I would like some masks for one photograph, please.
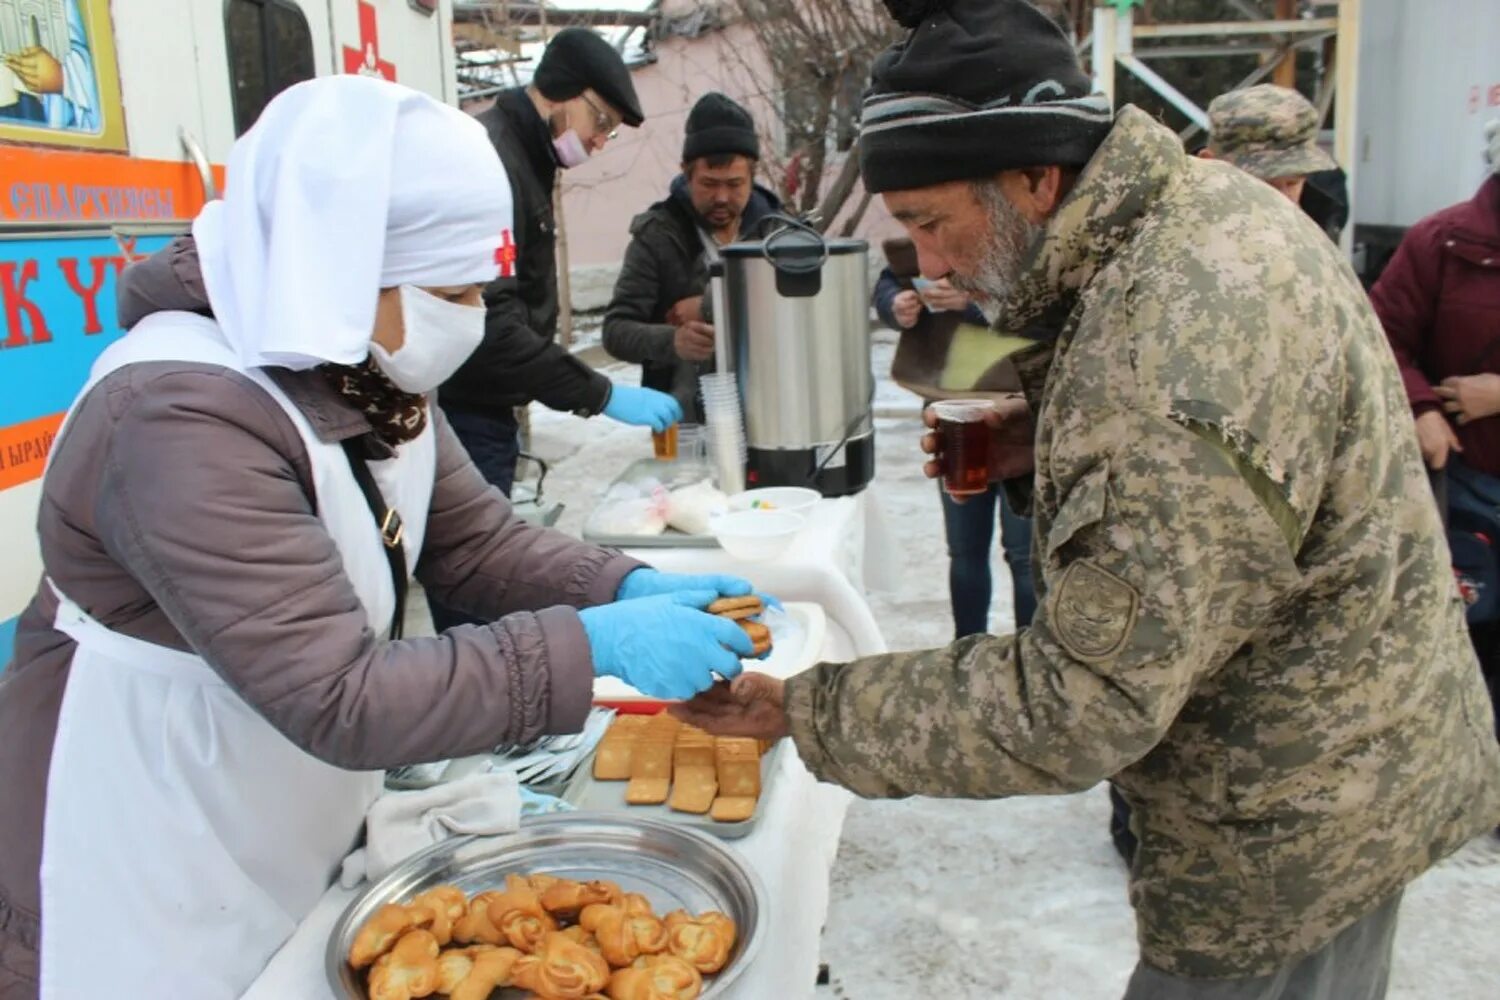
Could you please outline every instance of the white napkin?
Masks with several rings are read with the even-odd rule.
[[[450,837],[471,834],[488,835],[512,832],[519,827],[523,800],[513,773],[481,773],[421,790],[385,792],[369,809],[366,820],[366,845],[352,853],[343,863],[339,884],[350,889],[365,878],[375,882],[412,855]]]

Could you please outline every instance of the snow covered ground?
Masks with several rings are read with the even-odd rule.
[[[929,998],[1039,1000],[1119,997],[1137,957],[1125,872],[1107,838],[1108,803],[1102,787],[1079,795],[983,802],[938,801],[856,802],[849,811],[833,880],[833,899],[822,951],[833,981],[815,995],[850,1000]],[[1500,954],[1493,935],[1500,924],[1500,841],[1486,836],[1411,886],[1402,909],[1391,997],[1397,1000],[1495,1000],[1500,996]],[[920,475],[918,400],[883,378],[877,397],[878,472],[873,488],[902,541],[898,589],[869,595],[892,649],[940,645],[952,637],[946,592],[946,559],[937,489]],[[648,433],[603,419],[586,420],[533,407],[533,450],[552,464],[545,496],[567,503],[559,527],[576,534],[604,488],[628,463],[651,453]],[[993,631],[1012,626],[1008,573],[996,553]],[[894,340],[886,334],[877,338],[875,371],[887,373]],[[605,370],[619,381],[634,381],[635,370],[621,365]]]

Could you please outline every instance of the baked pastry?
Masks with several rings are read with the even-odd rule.
[[[760,756],[757,741],[747,738],[719,738],[716,742],[716,765],[718,784],[718,793],[722,796],[741,796],[758,797],[760,790]]]
[[[727,597],[716,600],[707,606],[707,612],[734,620],[742,620],[762,614],[764,610],[764,602],[759,596],[749,595],[741,597]]]
[[[504,890],[490,893],[489,906],[491,922],[500,927],[500,920],[506,912],[517,911],[541,917],[548,917],[547,911],[542,905],[539,894],[527,877],[510,873],[506,878]]]
[[[563,933],[553,932],[546,935],[537,953],[520,957],[511,971],[511,985],[529,990],[551,1000],[576,1000],[598,993],[608,983],[609,967],[605,959]]]
[[[686,961],[703,974],[712,974],[721,970],[727,962],[734,942],[734,926],[731,921],[726,928],[721,913],[706,922],[679,910],[667,915],[665,919],[668,952]]]
[[[665,926],[646,897],[637,893],[622,893],[616,904],[624,913],[640,954],[644,956],[654,955],[665,950],[666,946]]]
[[[668,778],[632,778],[626,788],[625,799],[628,804],[637,805],[659,805],[667,800],[671,783]]]
[[[770,651],[772,647],[772,636],[769,627],[762,623],[748,620],[742,620],[737,623],[748,635],[754,646],[753,652],[755,656],[760,656]]]
[[[641,953],[629,917],[623,909],[609,905],[593,905],[584,908],[579,917],[579,925],[594,935],[600,946],[600,952],[611,967],[618,968],[630,965]]]
[[[508,941],[503,932],[492,922],[489,911],[489,904],[492,898],[501,894],[493,891],[478,894],[469,901],[467,913],[454,922],[452,940],[460,944],[484,944],[494,946],[508,945]]]
[[[548,934],[555,932],[558,928],[557,922],[549,915],[544,914],[540,916],[523,910],[509,910],[504,913],[497,925],[510,945],[526,953],[534,953]]]
[[[391,949],[402,934],[412,927],[414,915],[407,907],[399,904],[385,904],[356,933],[348,958],[349,964],[356,969],[361,969],[371,964]]]
[[[547,912],[564,919],[574,919],[587,906],[600,903],[613,903],[622,892],[615,883],[601,880],[582,883],[565,879],[557,879],[540,894],[540,903]]]
[[[427,928],[434,936],[440,946],[446,946],[451,941],[454,923],[466,915],[468,906],[467,896],[454,886],[438,886],[419,894],[407,907],[413,912],[413,926]]]
[[[481,945],[464,948],[444,950],[438,957],[438,984],[435,990],[453,1000],[486,1000],[494,989],[508,985],[512,967],[522,953],[515,949]]]
[[[670,808],[676,811],[698,814],[708,813],[718,791],[716,771],[714,765],[695,765],[677,766],[669,803]]]
[[[431,995],[437,988],[439,977],[437,960],[440,950],[435,937],[427,930],[413,930],[405,933],[386,954],[381,955],[371,970],[368,986],[369,1000],[410,1000]]]
[[[702,976],[692,965],[675,956],[662,955],[641,958],[630,968],[620,970],[612,974],[607,991],[611,1000],[696,1000],[702,990]]]
[[[714,799],[709,812],[710,818],[716,822],[742,822],[750,819],[754,814],[758,799],[747,796],[721,796]]]

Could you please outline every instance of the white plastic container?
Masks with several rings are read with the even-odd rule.
[[[822,496],[817,490],[800,487],[766,487],[741,492],[729,498],[729,510],[734,511],[756,510],[764,512],[781,511],[806,515]]]
[[[712,520],[712,531],[722,547],[731,555],[746,562],[768,561],[777,557],[789,547],[805,523],[805,518],[800,514],[777,510],[745,510],[732,512]]]

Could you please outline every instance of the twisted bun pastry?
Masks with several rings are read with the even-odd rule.
[[[612,974],[607,991],[612,1000],[696,1000],[702,990],[702,978],[698,970],[677,956],[662,955],[641,958],[631,968],[619,970]]]
[[[537,953],[519,958],[511,972],[512,985],[529,990],[549,1000],[579,1000],[600,992],[608,982],[610,969],[604,958],[562,933],[552,932],[546,935]]]
[[[615,902],[622,893],[615,883],[604,881],[592,881],[583,883],[566,880],[556,880],[555,884],[548,886],[540,895],[541,906],[550,913],[564,919],[574,919],[587,906],[597,904],[610,904]]]
[[[486,1000],[496,988],[510,985],[513,967],[522,954],[514,948],[499,948],[480,945],[469,948],[445,951],[438,958],[439,973],[437,991],[447,995],[450,1000]]]
[[[540,916],[520,910],[511,910],[503,913],[498,926],[510,945],[524,952],[533,953],[537,951],[546,935],[557,931],[557,923],[548,915],[544,914]],[[491,912],[493,915],[493,902]]]
[[[615,906],[596,904],[584,908],[579,919],[579,925],[594,935],[600,945],[600,952],[611,967],[622,968],[630,965],[640,953],[633,930],[629,923],[625,911]]]
[[[446,945],[452,940],[453,924],[466,915],[468,907],[467,896],[454,886],[437,886],[420,894],[407,905],[413,916],[413,925],[427,929],[433,934],[440,946]]]
[[[665,920],[668,952],[685,960],[703,974],[712,974],[721,970],[727,962],[733,942],[733,924],[723,925],[728,918],[705,921],[678,910],[667,916]]]
[[[356,933],[348,958],[350,965],[357,969],[366,967],[390,950],[402,934],[412,927],[413,915],[407,907],[399,904],[385,904]]]
[[[467,913],[454,922],[452,940],[460,944],[485,944],[493,946],[503,946],[509,944],[504,934],[492,921],[489,914],[489,901],[499,893],[493,892],[485,892],[476,895],[468,904]]]
[[[434,936],[427,930],[412,930],[404,934],[389,951],[376,961],[371,971],[368,987],[369,1000],[410,1000],[431,995],[437,988],[439,947]]]

